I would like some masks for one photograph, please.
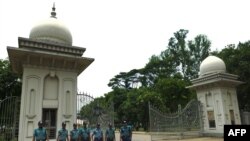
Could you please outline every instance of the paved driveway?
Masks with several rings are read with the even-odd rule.
[[[153,140],[156,141],[224,141],[224,139],[223,138],[207,137],[200,137],[198,138],[181,139],[172,139],[170,138],[166,140]],[[132,141],[152,141],[151,136],[149,134],[145,133],[133,133],[132,137]],[[120,136],[119,132],[116,132],[116,141],[120,141],[119,135]]]
[[[201,137],[199,138],[192,138],[188,139],[176,140],[164,140],[167,141],[224,141],[224,139],[223,138],[219,138],[207,137]]]
[[[151,141],[151,137],[149,134],[143,133],[145,134],[141,133],[137,134],[138,133],[133,133],[132,137],[132,141]],[[119,139],[120,136],[120,133],[118,132],[116,132],[116,141],[120,141],[120,137]]]

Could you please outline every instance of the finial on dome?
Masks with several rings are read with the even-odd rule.
[[[53,3],[52,11],[51,14],[51,18],[57,18],[56,15],[55,8],[56,10],[55,5],[55,3]]]

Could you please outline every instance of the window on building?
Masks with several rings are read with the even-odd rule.
[[[234,125],[235,124],[235,120],[234,111],[233,110],[229,110],[230,114],[231,124]]]
[[[209,111],[207,112],[208,118],[209,128],[215,128],[216,126],[215,118],[214,115],[214,111]]]

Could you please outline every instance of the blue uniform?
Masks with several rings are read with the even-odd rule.
[[[81,128],[79,131],[79,133],[81,137],[81,141],[90,141],[90,130],[87,128]]]
[[[123,141],[131,141],[131,135],[132,133],[131,128],[127,127],[129,126],[124,126],[122,127],[121,127],[120,131],[121,137]]]
[[[74,129],[70,131],[70,140],[73,141],[78,141],[79,135],[79,130],[78,129]]]
[[[59,141],[66,141],[66,140],[68,136],[68,130],[66,129],[61,129],[58,131],[58,135]]]
[[[34,130],[33,136],[34,136],[36,141],[45,141],[47,139],[47,135],[46,130],[45,128],[38,128]]]
[[[108,141],[114,141],[115,137],[115,133],[114,129],[110,128],[109,127],[106,131],[105,136],[106,134],[107,140]]]
[[[96,128],[93,132],[94,137],[94,141],[103,141],[103,133],[101,129],[100,128]]]

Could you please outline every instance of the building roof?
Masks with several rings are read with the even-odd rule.
[[[225,73],[226,71],[226,66],[223,60],[215,56],[209,56],[204,60],[203,60],[200,66],[200,68],[199,77],[203,77],[203,76],[213,73]]]
[[[30,32],[29,37],[31,39],[42,40],[42,41],[58,43],[68,45],[72,45],[72,36],[70,31],[64,24],[64,23],[57,19],[56,16],[55,7],[53,6],[51,14],[51,17],[45,20],[39,22],[35,25],[33,27]]]
[[[25,38],[19,37],[18,42],[19,48],[11,47],[7,47],[9,57],[12,67],[13,71],[17,73],[23,73],[23,66],[41,68],[52,68],[56,70],[71,71],[76,72],[78,75],[88,67],[94,60],[93,58],[82,57],[82,56],[86,49],[82,47],[72,46],[72,37],[70,32],[68,28],[60,21],[56,17],[55,6],[53,6],[50,18],[36,25],[31,29],[30,33],[29,38]]]

